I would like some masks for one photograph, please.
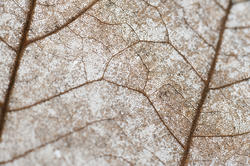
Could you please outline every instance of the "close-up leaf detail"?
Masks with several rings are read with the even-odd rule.
[[[17,166],[37,165],[122,166],[128,165],[159,166],[246,166],[250,165],[250,4],[250,0],[1,0],[0,5],[0,165]]]

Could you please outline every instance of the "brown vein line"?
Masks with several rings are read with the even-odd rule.
[[[233,134],[229,135],[231,134],[227,135],[195,135],[192,137],[200,137],[204,138],[211,137],[235,137],[249,134],[250,132],[250,131],[247,132],[235,134]]]
[[[100,0],[95,0],[91,3],[81,11],[77,14],[71,18],[65,23],[59,27],[44,35],[36,37],[27,41],[27,45],[31,44],[32,43],[43,39],[51,35],[58,33],[58,32],[66,27],[73,22],[78,18],[84,14],[86,12]]]
[[[156,43],[163,44],[169,44],[165,41],[158,41],[144,40],[139,40],[139,42],[149,43],[153,43],[158,44]]]
[[[96,79],[98,80],[94,80],[86,82],[77,86],[71,88],[65,91],[59,93],[55,95],[49,97],[45,99],[43,99],[34,103],[30,105],[25,106],[23,107],[10,110],[7,112],[17,112],[22,110],[27,109],[40,104],[43,103],[44,103],[54,98],[58,97],[67,93],[74,90],[89,84],[91,84],[95,82],[101,81],[103,79]]]
[[[88,123],[84,126],[80,127],[69,132],[59,136],[55,139],[42,144],[36,147],[26,151],[23,153],[13,157],[11,159],[3,161],[0,161],[0,164],[5,164],[9,163],[14,162],[14,161],[24,157],[31,153],[40,149],[50,144],[52,144],[60,140],[73,134],[77,132],[79,132],[83,130],[89,126],[94,124],[97,123],[105,121],[110,121],[115,119],[113,118],[108,118],[106,119],[102,119],[93,121]]]
[[[183,149],[185,149],[185,147],[180,141],[174,134],[172,131],[165,122],[164,120],[156,108],[153,103],[145,93],[142,93],[147,99],[152,106],[154,110],[155,114],[156,113],[160,120],[167,129],[172,137],[174,138]]]
[[[248,77],[243,79],[227,84],[226,84],[222,86],[211,88],[209,89],[212,90],[216,90],[224,88],[237,84],[247,81],[250,79],[250,77]]]
[[[6,42],[2,37],[0,37],[0,41],[1,41],[6,44],[9,48],[17,53],[17,50]]]
[[[93,18],[99,22],[101,24],[103,24],[109,26],[121,25],[121,23],[111,23],[103,21],[97,17],[93,15],[87,13],[85,14]]]
[[[36,4],[36,0],[31,0],[33,1],[30,1],[29,11],[27,15],[27,18],[22,31],[22,37],[21,37],[17,52],[17,56],[16,56],[13,68],[11,74],[8,87],[6,91],[6,92],[2,109],[0,115],[0,142],[2,137],[7,111],[9,106],[9,102],[11,94],[12,91],[15,83],[18,69],[19,68],[21,59],[27,45],[26,46],[27,37],[31,23],[34,12],[34,11]]]
[[[240,0],[237,2],[238,1],[234,2],[233,1],[233,5],[239,4],[242,3],[250,2],[250,0]]]
[[[243,156],[250,157],[250,154],[243,154],[236,152],[234,153],[240,156]]]
[[[147,85],[147,83],[149,79],[149,75],[150,71],[147,66],[144,62],[141,56],[139,54],[137,55],[145,68],[147,72],[144,86],[143,85],[143,89],[144,91]]]
[[[197,71],[188,60],[174,45],[170,42],[168,44],[180,55],[183,59],[192,69],[201,80],[201,81],[205,83],[205,80],[201,77]]]
[[[231,29],[238,30],[245,29],[249,29],[250,27],[250,25],[246,25],[248,26],[244,26],[230,27],[226,27],[226,29]]]
[[[151,100],[150,99],[146,93],[140,90],[136,89],[123,85],[116,83],[106,79],[102,79],[108,83],[115,85],[119,87],[122,87],[132,91],[134,91],[138,93],[143,95],[149,102],[150,104],[153,108],[154,112],[155,112],[162,123],[166,128],[169,132],[171,136],[175,139],[180,146],[184,149],[184,146],[180,141],[174,134],[165,122]]]
[[[222,18],[221,25],[221,29],[219,33],[219,39],[217,43],[214,57],[210,68],[208,74],[207,81],[205,82],[205,86],[202,92],[201,98],[195,111],[196,113],[194,117],[190,131],[190,132],[186,141],[185,145],[185,149],[183,155],[181,159],[180,166],[185,166],[187,163],[187,161],[190,149],[192,142],[193,135],[195,131],[197,125],[201,112],[202,107],[206,99],[207,95],[209,91],[209,85],[211,81],[215,68],[219,54],[223,38],[223,36],[225,29],[225,25],[227,21],[228,17],[229,14],[232,7],[232,1],[230,1],[228,7],[227,7],[225,16]]]

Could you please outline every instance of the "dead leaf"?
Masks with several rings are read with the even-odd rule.
[[[193,1],[183,0],[72,0],[68,1],[60,0],[8,0],[0,2],[0,135],[0,165],[156,165],[250,165],[249,133],[250,129],[249,111],[250,37],[250,0],[197,0]]]

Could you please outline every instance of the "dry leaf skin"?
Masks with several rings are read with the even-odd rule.
[[[249,1],[241,0],[197,0],[193,1],[183,0],[75,0],[66,1],[62,0],[9,0],[0,2],[0,135],[0,165],[113,165],[117,166],[134,165],[250,165],[249,133],[250,129],[250,90],[249,78],[250,70],[250,24]]]

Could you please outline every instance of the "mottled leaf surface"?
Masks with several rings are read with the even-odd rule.
[[[250,165],[250,47],[250,1],[243,0],[101,0],[4,0],[0,2],[0,143],[0,165],[112,165],[116,166],[131,165],[205,165]]]

